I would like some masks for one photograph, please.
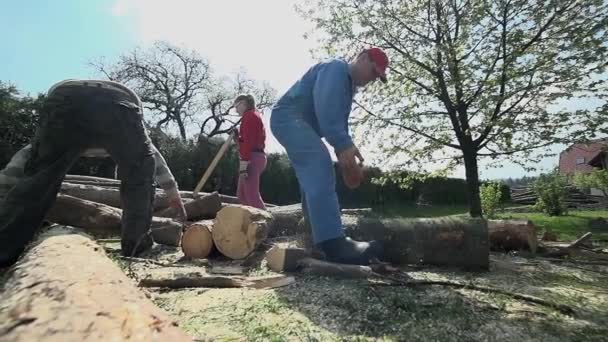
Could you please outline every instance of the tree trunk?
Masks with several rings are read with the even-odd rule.
[[[56,202],[46,216],[47,220],[56,223],[79,227],[88,231],[100,233],[109,233],[120,234],[121,230],[121,221],[122,211],[116,208],[66,195],[58,195]],[[168,218],[152,217],[152,236],[155,242],[168,245],[179,246],[182,234],[182,225]]]
[[[186,211],[188,220],[192,221],[199,219],[214,219],[218,211],[223,207],[218,193],[214,191],[214,193],[206,195],[190,201],[184,204]],[[173,217],[176,211],[172,208],[166,208],[154,214],[155,216],[164,217]]]
[[[214,222],[212,233],[213,240],[218,250],[224,255],[232,259],[242,259],[248,256],[267,236],[270,222],[272,219],[272,215],[266,211],[247,206],[231,205],[223,208],[219,211]]]
[[[5,341],[160,341],[192,341],[190,337],[180,330],[168,315],[152,303],[106,255],[102,247],[77,230],[61,227],[55,227],[39,236],[31,249],[27,250],[5,285],[0,302],[0,340]]]
[[[369,217],[344,216],[342,217],[346,235],[358,240],[378,240],[383,241],[385,250],[384,259],[389,262],[400,264],[425,264],[445,266],[456,266],[471,269],[488,269],[489,263],[489,247],[487,222],[479,218],[460,218],[452,217],[430,218],[400,219],[381,219]]]
[[[213,225],[213,220],[203,220],[191,224],[185,231],[182,238],[182,250],[185,255],[191,258],[206,258],[211,252],[213,248],[213,241],[211,233]]]
[[[477,157],[476,153],[471,151],[467,151],[467,149],[463,149],[464,160],[465,164],[465,169],[467,188],[467,196],[469,207],[469,212],[471,217],[482,217],[482,211],[480,195],[479,188],[479,178]]]

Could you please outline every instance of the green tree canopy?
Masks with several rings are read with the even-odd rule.
[[[481,216],[479,189],[478,159],[489,156],[497,161],[508,159],[523,165],[537,160],[548,153],[547,146],[594,137],[605,125],[606,119],[595,108],[579,109],[571,105],[592,96],[598,107],[605,102],[606,87],[608,4],[597,0],[506,0],[484,1],[447,0],[318,0],[308,2],[300,8],[302,14],[314,23],[324,48],[323,54],[339,55],[351,58],[364,47],[379,46],[387,50],[390,60],[389,85],[375,85],[358,99],[361,109],[355,120],[357,130],[370,143],[379,144],[384,157],[404,161],[399,166],[417,171],[439,163],[448,170],[460,164],[465,166],[471,216]]]

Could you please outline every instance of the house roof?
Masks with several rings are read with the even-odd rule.
[[[608,145],[608,136],[607,138],[603,138],[591,140],[584,142],[573,143],[562,151],[560,154],[562,154],[569,151],[574,148],[585,150],[585,151],[590,152],[596,150],[600,151],[604,146]],[[586,146],[591,148],[585,148],[581,146]],[[597,146],[591,146],[595,144]]]
[[[591,166],[598,167],[600,167],[604,166],[602,164],[603,155],[604,157],[606,155],[606,151],[598,151],[589,161],[587,164]]]

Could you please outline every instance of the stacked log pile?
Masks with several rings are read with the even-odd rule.
[[[579,209],[596,208],[605,207],[607,203],[606,202],[605,197],[587,194],[573,186],[568,186],[566,189],[566,195],[565,202],[568,208]],[[515,187],[511,188],[511,198],[514,203],[525,205],[534,205],[539,198],[531,186],[526,186],[524,187]]]
[[[215,193],[199,193],[200,197],[194,199],[191,192],[181,191],[187,212],[188,222],[183,226],[169,218],[172,214],[163,191],[158,189],[155,200],[152,236],[156,242],[181,247],[185,255],[194,258],[206,258],[213,252],[235,260],[248,258],[269,237],[277,237],[289,235],[299,232],[298,223],[303,216],[298,204],[284,207],[269,205],[266,211],[236,204],[236,198]],[[367,232],[374,232],[374,238],[380,238],[389,246],[391,261],[397,263],[421,263],[472,268],[487,268],[489,256],[488,224],[482,220],[421,220],[388,221],[384,220],[360,219],[351,225],[345,217],[346,226],[364,227]],[[88,231],[120,233],[120,181],[102,178],[70,175],[65,179],[57,202],[47,217],[50,221],[65,225],[80,227]],[[365,210],[360,212],[343,212],[344,215],[366,214]]]
[[[206,258],[214,249],[232,259],[241,259],[247,257],[266,237],[271,227],[272,215],[268,212],[236,204],[238,200],[234,197],[212,193],[200,193],[195,199],[190,191],[180,191],[187,214],[187,222],[183,224],[173,220],[174,210],[168,207],[168,199],[160,188],[156,193],[154,203],[154,216],[152,222],[151,235],[155,242],[175,246],[181,246],[186,255],[195,258]],[[85,176],[67,175],[63,183],[56,202],[47,215],[47,220],[54,223],[81,228],[88,232],[97,233],[120,234],[121,228],[121,215],[120,180]],[[271,209],[275,205],[267,204]]]

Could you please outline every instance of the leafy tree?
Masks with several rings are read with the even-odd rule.
[[[494,218],[501,201],[502,193],[501,189],[502,187],[501,183],[495,182],[490,182],[485,184],[480,187],[480,195],[482,207],[483,212],[487,218]]]
[[[606,126],[605,111],[584,110],[571,107],[556,109],[566,101],[591,97],[602,100],[606,94],[605,75],[607,56],[608,2],[596,0],[507,0],[485,1],[450,0],[314,0],[300,6],[301,13],[316,25],[323,48],[320,53],[351,58],[364,47],[379,46],[387,50],[391,59],[389,85],[376,85],[358,99],[361,110],[355,120],[356,130],[367,144],[379,144],[385,158],[404,168],[417,167],[416,171],[442,166],[446,171],[462,164],[465,168],[470,215],[480,216],[482,211],[479,193],[478,159],[487,156],[498,162],[507,159],[525,166],[548,153],[548,146],[592,137]]]
[[[4,83],[0,81],[0,126],[3,130],[3,134],[0,137],[0,167],[6,165],[15,152],[27,144],[34,135],[40,111],[44,97],[41,95],[35,98],[27,96],[21,96],[19,92],[15,86]]]
[[[608,197],[608,170],[604,169],[598,170],[593,170],[591,173],[583,173],[579,172],[575,173],[572,180],[574,184],[578,187],[586,189],[594,188],[598,189],[603,192],[604,196]]]
[[[533,188],[538,197],[537,201],[535,205],[535,209],[543,212],[551,216],[558,216],[567,213],[567,207],[565,202],[567,191],[568,182],[566,177],[561,175],[557,171],[550,174],[541,175],[533,184]]]
[[[247,77],[243,71],[233,76],[216,76],[207,60],[194,51],[179,47],[163,41],[159,41],[147,49],[137,48],[120,56],[116,63],[108,64],[102,59],[89,63],[92,67],[109,79],[123,83],[132,88],[138,95],[146,108],[155,120],[153,126],[160,129],[172,125],[178,129],[180,139],[184,142],[194,134],[196,138],[204,140],[210,137],[228,132],[238,120],[238,116],[230,113],[233,100],[239,93],[248,92],[255,96],[262,109],[272,104],[275,98],[275,91],[268,84],[257,82]],[[193,131],[191,125],[199,128]]]

